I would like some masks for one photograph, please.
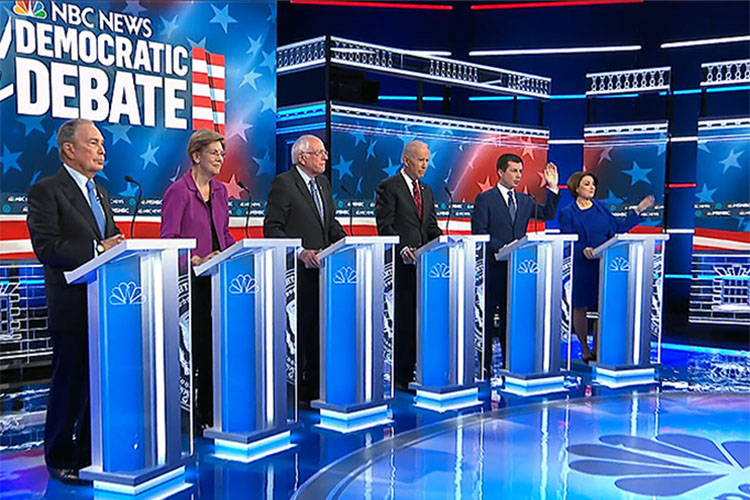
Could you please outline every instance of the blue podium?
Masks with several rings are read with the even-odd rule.
[[[386,303],[392,303],[392,289],[386,288],[386,272],[393,273],[393,248],[399,241],[397,236],[352,237],[347,236],[317,254],[320,261],[320,398],[310,404],[320,412],[320,427],[343,432],[351,432],[390,422],[387,398],[392,398],[392,387],[387,391],[386,386],[393,376],[384,369],[393,353],[388,347],[387,324],[385,320]]]
[[[194,270],[197,276],[211,276],[212,289],[214,418],[213,427],[204,431],[204,437],[214,440],[216,457],[248,462],[291,448],[291,431],[297,419],[294,348],[288,348],[287,325],[294,323],[294,316],[288,322],[288,314],[296,300],[296,254],[301,245],[301,239],[242,239]]]
[[[661,293],[663,251],[668,234],[635,234],[627,233],[617,235],[595,249],[594,256],[600,259],[598,341],[596,356],[598,361],[593,365],[594,381],[609,387],[618,387],[656,382],[656,367],[651,363],[651,327],[655,318],[660,325],[661,309]]]
[[[483,290],[483,270],[485,243],[490,240],[488,235],[442,235],[417,249],[417,296],[416,381],[408,385],[416,392],[415,406],[439,412],[458,409],[480,404],[479,396],[480,365],[481,352],[477,352],[475,339],[481,339],[483,323],[481,313]]]
[[[527,396],[564,391],[564,376],[562,370],[560,336],[564,321],[571,321],[571,304],[565,302],[563,296],[563,262],[572,260],[573,242],[577,241],[577,235],[534,233],[506,245],[497,251],[495,259],[508,261],[506,339],[505,367],[502,372],[504,383],[502,390],[512,394]]]
[[[94,489],[134,495],[153,488],[168,488],[173,492],[189,487],[183,480],[186,462],[192,458],[192,439],[185,444],[182,430],[179,388],[180,375],[178,305],[178,283],[180,262],[186,262],[195,243],[193,239],[136,239],[125,241],[65,275],[69,284],[87,284],[88,302],[91,431],[92,465],[80,471],[80,478],[93,481]]]

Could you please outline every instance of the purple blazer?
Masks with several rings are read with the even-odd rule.
[[[192,254],[204,257],[212,252],[212,243],[211,228],[208,209],[189,171],[170,186],[166,191],[163,198],[161,209],[161,217],[160,238],[196,238],[197,242],[196,248],[192,250]],[[221,250],[225,249],[235,242],[229,231],[228,195],[226,187],[213,177],[210,181],[211,195],[211,216],[213,220]]]

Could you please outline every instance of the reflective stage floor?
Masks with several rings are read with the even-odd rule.
[[[585,374],[569,378],[569,393],[548,397],[525,398],[493,394],[482,407],[441,415],[412,407],[410,394],[399,393],[393,405],[393,424],[347,435],[316,428],[317,417],[307,411],[302,414],[303,427],[293,435],[294,449],[248,464],[215,458],[209,441],[198,439],[196,463],[188,469],[187,481],[192,487],[170,498],[187,498],[317,499],[615,499],[678,498],[750,500],[750,360],[747,353],[676,350],[663,352],[662,385],[612,390],[592,385]],[[0,498],[5,499],[38,498],[100,498],[91,487],[69,487],[48,478],[39,443],[7,443],[12,434],[4,418],[0,459]]]

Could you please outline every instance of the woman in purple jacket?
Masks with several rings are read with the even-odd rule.
[[[191,256],[192,266],[198,266],[235,242],[228,228],[229,221],[227,188],[214,177],[220,172],[225,156],[224,137],[218,133],[207,129],[203,129],[195,132],[190,138],[187,150],[192,166],[190,170],[167,189],[162,202],[162,220],[160,232],[160,238],[195,238],[198,243]],[[197,397],[198,423],[202,429],[213,425],[212,348],[211,293],[210,278],[191,275],[191,320],[192,326],[191,337],[194,375],[197,380]]]
[[[593,354],[587,343],[588,328],[586,314],[590,310],[596,309],[598,300],[599,260],[593,257],[594,249],[616,234],[626,232],[635,226],[643,219],[640,214],[654,204],[654,196],[646,196],[623,220],[615,218],[604,204],[594,198],[598,181],[596,176],[589,172],[576,172],[568,179],[568,190],[576,200],[559,211],[559,226],[562,233],[570,233],[579,235],[574,247],[573,286],[573,326],[583,348],[582,359],[587,362],[595,359],[597,340],[594,336]]]

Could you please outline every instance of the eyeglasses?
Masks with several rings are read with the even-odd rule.
[[[320,149],[322,150],[315,151],[309,152],[311,151],[304,151],[301,153],[306,154],[321,157],[327,157],[328,155],[328,151],[324,149]]]
[[[226,151],[212,150],[205,153],[214,158],[225,158],[226,154]]]

